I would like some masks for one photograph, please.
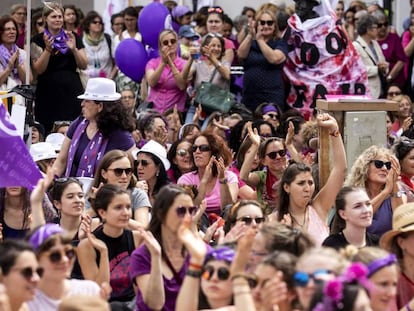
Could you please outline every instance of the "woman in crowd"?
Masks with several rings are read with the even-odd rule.
[[[131,231],[127,229],[129,220],[132,216],[130,195],[127,190],[116,185],[106,184],[99,189],[96,195],[93,206],[95,212],[98,216],[103,224],[79,244],[78,249],[78,254],[79,262],[83,275],[86,279],[94,281],[98,284],[105,282],[110,283],[112,289],[110,301],[122,302],[126,305],[132,301],[135,295],[128,268],[130,263],[131,255],[134,250],[141,242],[139,233],[135,231]]]
[[[336,196],[343,185],[347,165],[346,160],[346,156],[342,139],[338,129],[337,120],[328,114],[320,114],[317,118],[318,124],[320,128],[328,129],[333,153],[333,165],[328,178],[324,186],[315,194],[315,186],[311,168],[305,164],[299,163],[294,163],[288,166],[284,172],[279,184],[279,203],[275,211],[274,215],[278,221],[283,221],[287,222],[293,226],[308,233],[314,240],[317,245],[321,245],[323,241],[329,234],[329,229],[327,223],[328,215],[335,201]]]
[[[414,71],[413,72],[414,58],[414,28],[413,19],[411,18],[410,25],[408,29],[404,31],[401,37],[401,42],[408,60],[405,64],[404,71],[406,74],[406,82],[405,87],[407,95],[412,99],[414,98],[414,93],[413,89],[412,82]],[[413,13],[410,13],[410,16],[413,16]]]
[[[204,132],[196,138],[192,147],[194,163],[197,169],[195,171],[184,174],[178,180],[177,184],[196,185],[198,188],[198,194],[194,200],[194,203],[197,207],[205,198],[207,206],[206,212],[210,213],[215,213],[220,216],[226,205],[232,204],[237,200],[238,192],[238,183],[237,176],[232,172],[226,169],[231,164],[232,158],[231,152],[223,138],[210,132]]]
[[[103,185],[106,184],[116,185],[129,192],[131,203],[132,219],[136,220],[142,227],[146,228],[149,221],[149,210],[151,206],[147,193],[143,190],[136,187],[137,180],[134,174],[134,164],[131,155],[121,150],[111,150],[102,159],[97,168],[92,186],[93,188],[98,189]]]
[[[75,5],[64,5],[63,7],[64,15],[63,13],[64,29],[67,31],[73,32],[80,36],[82,35],[82,30],[80,26],[80,17],[78,13],[78,11]]]
[[[172,144],[168,152],[167,157],[171,164],[171,168],[167,172],[170,180],[174,183],[184,174],[194,170],[194,163],[192,155],[192,143],[185,139],[179,139]]]
[[[259,228],[265,221],[264,212],[262,206],[257,201],[251,200],[241,200],[232,205],[232,206],[229,210],[226,219],[226,221],[223,228],[226,235],[236,224],[241,223],[245,224],[247,226],[251,226],[255,228]]]
[[[393,146],[393,150],[394,154],[398,160],[400,165],[401,170],[399,184],[400,188],[405,194],[407,198],[407,202],[414,202],[414,185],[412,179],[414,176],[414,168],[412,164],[414,160],[414,140],[408,138],[404,136],[397,140],[396,140]]]
[[[177,109],[180,111],[184,111],[184,106],[186,98],[187,77],[183,75],[183,71],[185,63],[186,62],[177,55],[178,47],[178,35],[172,30],[164,30],[159,34],[158,45],[159,47],[160,57],[151,59],[146,65],[145,74],[145,78],[150,88],[150,92],[147,101],[154,104],[154,109],[161,113],[177,105]]]
[[[382,147],[372,146],[365,150],[358,157],[353,165],[345,183],[346,185],[365,189],[371,202],[374,214],[372,224],[368,229],[368,232],[381,236],[385,232],[391,229],[392,225],[392,214],[405,200],[405,195],[400,192],[399,186],[397,181],[400,173],[400,167],[398,161],[392,154],[390,150]]]
[[[26,54],[24,50],[19,48],[16,44],[18,37],[18,28],[17,24],[11,16],[6,15],[0,18],[0,90],[8,90],[17,85],[24,84],[26,83],[26,75],[25,62],[30,60],[26,59]],[[32,80],[31,72],[29,72],[29,82]]]
[[[190,70],[188,79],[193,81],[193,85],[196,92],[198,87],[204,82],[209,82],[220,87],[221,88],[227,90],[229,89],[230,74],[230,64],[223,58],[225,50],[224,43],[224,38],[220,35],[213,33],[209,33],[203,37],[201,44],[201,55],[206,56],[201,60],[193,63],[193,57],[189,58],[184,70],[186,76],[188,70]],[[186,123],[192,123],[196,109],[194,105],[192,105],[187,114],[186,119]],[[206,117],[203,126],[205,128],[210,118]],[[190,53],[194,52],[190,48]]]
[[[378,19],[378,25],[377,41],[380,46],[386,61],[389,63],[389,71],[386,77],[387,84],[394,83],[398,84],[400,87],[404,87],[406,77],[403,69],[405,64],[408,60],[401,43],[401,39],[397,33],[390,31],[389,22],[388,18],[382,10],[377,10],[371,14]]]
[[[217,34],[215,36],[223,35],[223,31],[224,17],[223,10],[219,7],[208,7],[206,26],[207,33]],[[223,60],[232,65],[234,58],[234,53],[235,47],[233,42],[230,39],[224,38],[224,50]]]
[[[32,38],[31,53],[33,68],[37,75],[38,82],[36,90],[36,99],[35,114],[38,121],[45,126],[47,133],[51,130],[54,121],[61,120],[73,120],[80,115],[80,102],[75,98],[82,93],[83,87],[76,68],[85,69],[87,65],[87,60],[83,44],[77,35],[71,31],[65,32],[63,28],[63,9],[58,3],[52,2],[47,2],[44,7],[43,14],[45,21],[45,31],[37,35]]]
[[[324,246],[332,247],[338,250],[345,247],[350,244],[358,248],[369,246],[378,246],[379,240],[377,236],[368,232],[367,229],[372,223],[373,211],[371,202],[365,190],[361,188],[351,187],[343,187],[339,192],[336,198],[335,205],[336,212],[334,218],[332,227],[329,235],[322,244]]]
[[[390,99],[399,103],[399,109],[396,113],[395,117],[396,117],[393,125],[393,129],[396,133],[397,138],[403,134],[403,133],[410,129],[413,121],[412,117],[413,109],[413,105],[412,101],[408,95],[397,95]]]
[[[254,112],[254,118],[259,120],[262,119],[272,125],[276,132],[278,128],[280,123],[280,118],[281,114],[280,110],[278,106],[270,103],[263,103],[258,106]]]
[[[52,166],[57,156],[57,154],[52,144],[44,142],[40,142],[31,145],[29,150],[30,154],[31,155],[33,160],[36,164],[41,172],[45,175],[49,166]]]
[[[86,70],[87,75],[89,78],[96,77],[101,77],[113,79],[115,77],[114,62],[111,51],[111,39],[109,35],[104,32],[104,26],[102,18],[96,11],[90,11],[86,16],[82,26],[83,27],[84,35],[82,41],[84,45],[88,63]]]
[[[44,30],[44,25],[45,23],[42,14],[42,9],[40,9],[32,14],[31,21],[32,19],[31,28],[31,37],[35,36],[35,35],[43,32]]]
[[[148,110],[150,111],[141,112],[138,119],[138,129],[141,136],[141,139],[137,145],[139,149],[146,143],[150,140],[155,140],[161,144],[166,146],[168,135],[168,123],[162,115],[157,112],[153,110]]]
[[[39,265],[43,270],[43,274],[38,284],[34,299],[28,302],[29,310],[34,311],[40,310],[49,311],[57,311],[60,303],[63,298],[79,294],[94,296],[99,296],[101,292],[101,288],[94,282],[87,280],[83,280],[69,279],[70,274],[74,263],[76,254],[75,249],[72,245],[72,237],[67,236],[64,231],[59,225],[53,224],[47,224],[34,230],[29,237],[29,242],[36,254]],[[102,294],[106,297],[106,292]]]
[[[367,277],[371,284],[370,295],[371,307],[373,311],[381,311],[396,310],[397,280],[398,282],[398,268],[396,256],[382,249],[373,247],[367,247],[358,250],[357,254],[353,256],[352,261],[362,263],[367,267],[368,271]]]
[[[79,96],[82,100],[82,108],[83,116],[72,122],[66,136],[58,157],[53,166],[54,171],[57,176],[72,176],[93,177],[96,169],[97,163],[101,160],[105,153],[113,149],[128,150],[132,149],[135,145],[134,141],[131,134],[134,128],[134,121],[119,101],[121,95],[115,91],[115,82],[106,78],[90,78],[84,94]]]
[[[382,78],[384,81],[389,71],[389,65],[385,58],[380,46],[376,40],[378,32],[378,22],[377,18],[369,14],[365,14],[359,18],[357,25],[358,36],[354,42],[354,45],[364,64],[367,71],[368,77],[369,90],[371,95],[374,99],[382,97],[385,97],[386,87],[385,83],[380,82]]]
[[[155,202],[155,197],[162,187],[166,185],[170,182],[168,178],[167,171],[170,167],[170,163],[167,158],[167,153],[165,147],[155,141],[151,140],[143,146],[138,152],[136,156],[136,175],[139,181],[144,183],[144,187],[145,188],[152,206]]]
[[[2,273],[1,278],[1,282],[5,287],[10,305],[10,309],[3,309],[1,310],[20,311],[27,310],[26,302],[32,300],[35,294],[35,290],[43,273],[43,269],[39,267],[36,257],[30,244],[26,242],[17,240],[8,240],[0,243],[0,250],[1,254],[0,261],[0,266]]]
[[[354,41],[356,37],[355,32],[356,34],[355,27],[355,14],[356,12],[354,8],[348,8],[345,12],[344,17],[344,21],[343,25],[345,29],[350,40],[351,41],[353,42]]]
[[[283,63],[285,62],[287,53],[287,45],[280,37],[275,15],[270,11],[259,11],[256,15],[256,26],[250,25],[249,32],[240,45],[238,51],[238,58],[242,60],[244,65],[243,102],[248,108],[254,111],[258,105],[264,102],[268,102],[275,103],[282,111],[286,108],[284,106],[285,101],[284,88],[282,78],[282,73]]]
[[[183,253],[183,244],[178,237],[178,231],[183,219],[187,213],[192,216],[196,215],[198,208],[195,206],[191,197],[186,190],[178,186],[168,185],[163,188],[158,194],[152,212],[152,216],[149,227],[149,231],[140,231],[144,243],[133,252],[131,259],[130,272],[131,278],[138,287],[136,302],[136,309],[141,310],[160,310],[171,311],[176,310],[176,300],[186,272],[189,264],[189,259]]]
[[[414,258],[412,254],[414,253],[414,245],[413,241],[414,235],[414,203],[408,203],[400,206],[395,212],[393,216],[393,225],[391,230],[384,234],[380,241],[380,246],[384,249],[396,255],[399,262],[399,272],[397,288],[397,305],[398,309],[403,309],[405,306],[407,310],[414,308]]]
[[[337,17],[337,20],[342,24],[344,16],[345,9],[345,5],[343,0],[339,0],[335,8],[335,12]]]

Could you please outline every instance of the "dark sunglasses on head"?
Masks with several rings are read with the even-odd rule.
[[[380,28],[384,26],[384,27],[388,27],[389,23],[387,22],[383,22],[385,23],[380,23],[376,24],[378,25],[378,28]]]
[[[202,278],[206,280],[211,280],[211,279],[216,271],[217,271],[217,278],[222,281],[226,281],[230,277],[230,273],[229,269],[225,267],[221,267],[216,270],[213,266],[205,266],[203,269]]]
[[[197,213],[198,207],[194,206],[187,207],[183,206],[180,206],[176,208],[176,212],[178,217],[182,218],[186,215],[187,211],[192,216],[193,216]]]
[[[19,271],[23,278],[24,278],[28,281],[30,281],[33,277],[35,273],[41,278],[44,272],[44,269],[40,267],[36,269],[32,269],[31,267],[27,267],[19,270]]]
[[[378,169],[382,169],[385,164],[386,169],[389,170],[391,169],[391,162],[389,161],[385,162],[380,160],[373,160],[370,162],[374,163],[375,167]]]
[[[299,271],[295,272],[294,277],[294,281],[296,286],[301,287],[306,287],[311,279],[316,283],[320,284],[324,282],[326,280],[326,276],[332,273],[331,272],[331,271],[323,269],[320,269],[311,274],[304,272]]]
[[[131,169],[133,168],[119,168],[109,169],[109,168],[107,169],[114,172],[114,173],[117,177],[121,177],[124,172],[127,176],[131,175],[133,170]]]
[[[66,183],[72,182],[79,183],[79,180],[77,178],[73,177],[62,177],[54,179],[54,182],[57,183],[63,184]]]
[[[149,163],[148,161],[143,159],[144,160],[138,160],[136,161],[136,165],[139,166],[140,164],[144,167],[146,167],[150,164]]]
[[[261,26],[267,25],[268,26],[272,26],[274,25],[274,21],[272,20],[265,20],[267,21],[263,20],[260,20],[259,22]]]
[[[197,151],[197,149],[199,149],[201,153],[202,152],[207,152],[211,150],[210,146],[206,144],[201,144],[203,145],[193,145],[192,147],[192,151],[193,153]]]
[[[178,41],[175,39],[171,39],[169,40],[163,40],[162,42],[163,46],[168,46],[169,44],[173,45]]]
[[[284,157],[286,154],[286,150],[282,149],[283,150],[275,151],[271,152],[265,155],[267,156],[271,159],[276,159],[277,155],[281,156],[279,157]]]
[[[265,220],[265,218],[263,217],[255,217],[245,216],[237,219],[237,221],[242,221],[247,225],[251,225],[253,221],[254,220],[256,224],[260,224],[264,222]]]
[[[183,157],[189,154],[190,152],[189,150],[185,149],[178,149],[176,152],[177,155]]]
[[[53,263],[58,263],[62,261],[63,256],[65,256],[70,260],[74,258],[76,254],[75,249],[71,247],[72,248],[69,248],[62,250],[51,251],[48,256],[50,261]]]

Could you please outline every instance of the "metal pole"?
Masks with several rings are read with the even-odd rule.
[[[26,45],[25,47],[26,51],[26,55],[25,72],[26,70],[25,84],[28,85],[30,84],[30,49],[31,29],[31,0],[27,0],[27,12],[26,31]]]

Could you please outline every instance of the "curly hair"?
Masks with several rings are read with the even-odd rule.
[[[89,11],[91,12],[88,12],[82,24],[82,28],[85,33],[89,34],[89,29],[91,24],[94,22],[95,18],[99,18],[99,19],[102,24],[102,31],[103,33],[104,25],[103,20],[101,16],[98,12],[94,11]]]
[[[168,129],[168,123],[167,121],[159,112],[155,111],[146,111],[145,113],[141,113],[137,123],[138,125],[138,129],[145,140],[147,138],[145,133],[147,132],[151,132],[155,129],[153,127],[154,125],[154,121],[157,117],[158,118],[162,119],[165,124],[165,125]]]
[[[97,125],[99,129],[103,136],[107,137],[112,132],[119,129],[124,130],[131,132],[135,130],[135,122],[132,116],[128,112],[127,108],[122,105],[121,100],[115,101],[106,101],[102,103],[103,109],[97,114],[96,119]]]
[[[380,156],[386,156],[389,160],[392,156],[391,150],[379,146],[373,145],[365,150],[359,155],[351,169],[351,171],[346,180],[344,185],[350,186],[359,187],[367,190],[368,175],[369,171],[369,166],[372,161],[376,159]]]

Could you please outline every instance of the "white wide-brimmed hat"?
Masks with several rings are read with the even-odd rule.
[[[170,163],[168,159],[167,158],[167,153],[166,148],[157,142],[152,140],[150,140],[137,152],[137,156],[140,152],[144,152],[152,154],[155,156],[163,163],[165,170],[168,170],[170,167]]]
[[[52,133],[48,135],[45,140],[46,142],[52,144],[56,152],[60,152],[65,136],[61,133]]]
[[[110,79],[98,77],[99,78],[90,78],[87,83],[86,89],[84,94],[78,96],[78,99],[82,99],[98,101],[113,101],[117,100],[121,98],[121,94],[116,92],[116,85],[114,81]]]
[[[57,158],[57,153],[56,153],[53,145],[47,142],[38,142],[40,143],[32,144],[30,147],[30,153],[32,157],[35,162],[42,160],[51,159],[53,159]]]

